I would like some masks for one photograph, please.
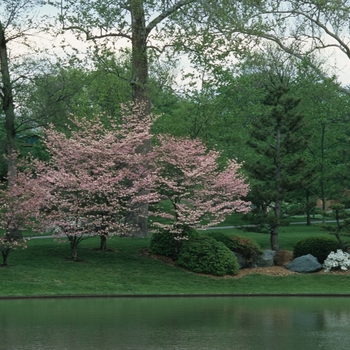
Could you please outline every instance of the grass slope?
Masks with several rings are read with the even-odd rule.
[[[33,239],[28,242],[28,249],[12,251],[8,261],[9,266],[0,268],[0,296],[37,296],[74,295],[155,294],[159,295],[170,294],[280,294],[348,294],[350,290],[350,277],[343,275],[323,275],[301,274],[282,277],[260,275],[256,274],[240,278],[226,277],[221,278],[194,274],[146,256],[141,252],[148,247],[149,239],[117,238],[108,241],[108,247],[113,250],[105,253],[95,250],[99,243],[99,238],[93,238],[82,242],[78,252],[81,262],[73,262],[69,260],[69,243],[58,243],[50,239]],[[308,236],[324,234],[315,227],[297,226],[291,226],[282,229],[280,236],[281,249],[291,249],[294,243],[300,239]],[[264,249],[269,247],[269,235],[237,231],[233,230],[228,231],[256,239]]]

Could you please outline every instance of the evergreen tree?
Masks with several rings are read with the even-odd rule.
[[[279,251],[278,236],[279,228],[285,217],[283,210],[283,202],[287,201],[290,194],[297,189],[305,188],[311,182],[313,172],[303,156],[303,152],[306,148],[308,136],[303,133],[304,119],[298,108],[300,100],[292,94],[291,89],[290,77],[282,74],[270,74],[266,82],[267,93],[263,101],[263,105],[268,107],[268,111],[259,118],[253,121],[248,144],[254,151],[255,160],[246,163],[246,168],[252,180],[251,192],[249,198],[255,206],[254,213],[255,224],[267,227],[270,233],[271,250]]]

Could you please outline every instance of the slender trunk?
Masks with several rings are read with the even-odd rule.
[[[145,21],[145,15],[143,5],[143,1],[137,0],[130,0],[130,10],[132,21],[132,78],[131,82],[133,103],[137,110],[138,116],[141,120],[151,113],[151,104],[148,85],[148,68],[147,45],[147,33]],[[141,208],[132,208],[131,212],[126,219],[127,223],[132,225],[133,229],[132,235],[138,237],[144,237],[148,235],[148,229],[147,225],[148,217],[148,204],[143,204]],[[150,151],[151,147],[150,141],[147,141],[139,151],[142,153],[146,153]]]
[[[279,249],[278,236],[278,231],[279,227],[277,225],[273,230],[270,235],[270,241],[271,249],[274,251],[278,252],[280,248]]]
[[[2,264],[3,266],[7,266],[7,259],[11,249],[6,247],[0,249],[1,250],[3,263]]]
[[[101,234],[100,237],[100,250],[103,251],[107,251],[107,235],[103,234]]]
[[[71,256],[71,260],[76,261],[77,259],[77,250],[79,242],[78,237],[74,235],[75,236],[68,236],[69,242],[70,240]]]
[[[7,48],[4,28],[0,20],[0,70],[1,74],[2,88],[0,93],[3,111],[5,115],[6,144],[6,149],[8,160],[8,185],[11,186],[15,178],[16,174],[16,165],[14,153],[16,148],[15,145],[15,138],[16,134],[15,127],[15,118],[13,97],[12,86],[10,77],[9,66],[9,62],[7,52]]]
[[[325,126],[326,125],[322,124],[321,143],[321,162],[320,175],[321,173],[320,182],[321,191],[322,209],[322,222],[325,223],[326,219],[325,212],[326,214],[326,203],[325,186],[324,175],[325,177],[324,171],[325,171],[324,167],[325,149],[325,144],[324,146],[325,140]]]
[[[270,241],[271,249],[277,252],[279,249],[278,237],[281,215],[282,199],[281,201],[282,193],[281,181],[282,177],[282,171],[281,148],[281,141],[282,137],[281,132],[281,127],[280,122],[277,127],[276,144],[276,160],[275,158],[276,170],[275,176],[276,186],[275,188],[276,192],[276,198],[274,208],[275,223],[271,231]]]
[[[279,225],[281,213],[282,200],[278,200],[275,202],[274,213],[276,221],[276,222],[272,229],[270,233],[270,241],[271,249],[277,252],[280,250],[279,245],[278,239],[279,229],[280,223]]]
[[[311,214],[310,199],[309,192],[310,191],[306,190],[306,225],[309,226],[311,225]]]
[[[339,211],[338,209],[334,209],[336,222],[337,224],[337,229],[336,229],[334,234],[342,250],[345,251],[345,246],[340,236],[340,232],[342,229],[342,227],[340,223],[340,218]]]
[[[311,213],[310,209],[307,209],[306,216],[306,224],[307,226],[311,226]]]

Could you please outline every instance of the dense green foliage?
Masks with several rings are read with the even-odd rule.
[[[224,243],[226,247],[227,246],[230,250],[230,237],[233,236],[224,232],[226,231],[220,230],[212,230],[204,232],[204,235],[208,236],[216,240],[217,241]]]
[[[262,250],[260,246],[257,242],[252,239],[245,237],[234,235],[227,234],[222,231],[214,231],[210,232],[207,232],[206,235],[220,242],[224,243],[226,247],[227,247],[233,252],[238,253],[242,255],[246,262],[246,267],[248,267],[262,254]]]
[[[234,236],[230,236],[230,240],[229,249],[232,251],[237,252],[242,255],[245,259],[248,267],[255,261],[256,261],[263,251],[258,243],[252,239],[244,237],[233,235]]]
[[[339,243],[335,239],[331,237],[326,237],[320,236],[318,237],[308,237],[297,242],[294,247],[293,252],[294,258],[296,258],[305,255],[310,254],[317,258],[321,265],[327,257],[331,251],[335,251],[340,248]]]
[[[276,67],[272,67],[268,73],[262,76],[262,80],[267,93],[262,103],[268,109],[263,115],[252,122],[251,137],[246,144],[253,149],[256,159],[244,164],[252,181],[251,190],[248,197],[255,205],[254,214],[260,218],[261,224],[268,226],[271,236],[271,249],[279,251],[278,236],[279,227],[284,216],[282,208],[283,201],[287,201],[291,192],[305,188],[312,180],[313,168],[309,167],[304,155],[308,141],[308,135],[302,132],[305,127],[305,118],[298,108],[300,100],[292,91],[291,78],[287,71],[277,74],[272,69],[278,70],[280,64],[276,61]]]
[[[177,261],[178,265],[193,272],[209,274],[220,276],[225,275],[233,275],[238,273],[239,267],[238,262],[235,256],[224,244],[206,236],[202,236],[192,240],[184,241],[182,244]]]
[[[159,255],[168,256],[173,256],[175,251],[175,244],[174,235],[165,230],[160,230],[160,231],[153,233],[150,242],[149,249],[148,249],[150,253]]]
[[[181,246],[182,240],[176,239],[173,233],[169,232],[168,230],[162,229],[163,230],[158,230],[152,234],[149,247],[149,253],[160,255],[172,257],[175,259]],[[188,239],[194,239],[198,237],[199,233],[194,229],[189,227],[183,228],[183,233],[182,235]]]

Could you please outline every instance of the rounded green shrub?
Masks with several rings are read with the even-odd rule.
[[[293,257],[296,258],[305,255],[310,254],[317,258],[321,265],[327,257],[331,251],[335,251],[340,248],[338,241],[334,238],[330,237],[320,236],[318,237],[308,237],[297,242],[294,247],[293,252]]]
[[[215,231],[213,231],[209,230],[211,231],[207,231],[203,234],[225,244],[230,250],[230,237],[231,235],[225,233],[221,230]]]
[[[199,235],[198,231],[191,227],[187,226],[183,227],[182,236],[186,237],[191,240],[197,238]]]
[[[178,265],[188,270],[198,273],[202,273],[220,276],[228,274],[233,275],[237,274],[239,269],[239,264],[234,254],[221,242],[219,242],[214,239],[207,236],[200,236],[194,239],[182,242],[177,261]]]
[[[204,234],[218,241],[223,243],[233,252],[238,253],[242,255],[246,262],[246,267],[249,267],[263,252],[259,244],[254,240],[236,235],[232,235],[226,234],[221,231],[213,231],[211,232],[207,232]]]
[[[170,233],[169,231],[163,230],[162,231],[156,232],[152,235],[148,251],[153,254],[168,256],[173,256],[175,251],[175,245],[174,234]]]
[[[149,249],[148,249],[150,253],[154,254],[167,256],[171,256],[175,257],[177,254],[183,241],[184,240],[178,239],[174,239],[177,235],[167,230],[161,230],[153,234],[150,241]],[[199,233],[194,229],[190,227],[185,227],[180,237],[184,237],[186,239],[193,239],[199,236]]]
[[[245,267],[250,267],[252,263],[258,259],[262,254],[263,252],[260,246],[255,240],[244,237],[243,237],[236,235],[232,235],[229,237],[230,241],[228,247],[230,250],[238,253],[242,255],[246,261],[247,266]]]

